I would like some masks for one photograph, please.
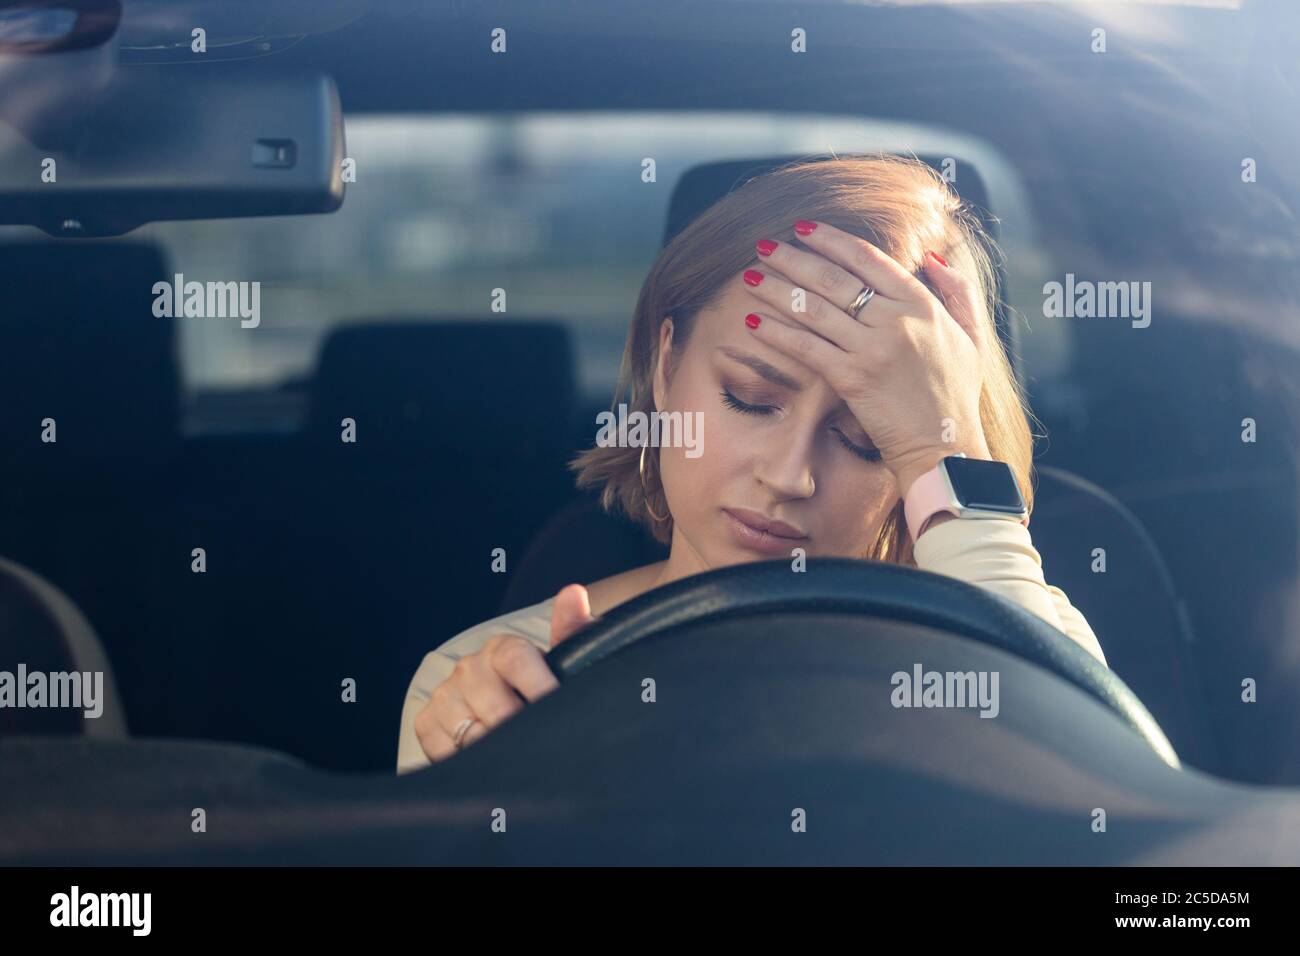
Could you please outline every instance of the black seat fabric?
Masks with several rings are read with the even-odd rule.
[[[342,418],[355,418],[359,427],[358,449],[376,449],[363,460],[400,467],[403,461],[415,461],[415,452],[461,450],[494,459],[561,455],[569,447],[574,403],[574,374],[570,336],[560,324],[543,320],[502,322],[413,321],[368,323],[335,330],[323,347],[314,383],[307,433],[315,445],[345,454],[351,449],[340,441]]]
[[[1300,681],[1300,655],[1296,646],[1296,583],[1300,576],[1297,528],[1300,524],[1300,445],[1295,438],[1296,381],[1300,381],[1300,359],[1276,340],[1233,321],[1213,322],[1168,307],[1161,321],[1134,332],[1127,323],[1071,323],[1074,358],[1070,385],[1036,406],[1052,438],[1051,461],[1104,487],[1134,511],[1159,543],[1197,630],[1199,672],[1223,764],[1213,769],[1234,779],[1294,785],[1300,782],[1300,750],[1295,745],[1295,728],[1300,727],[1300,701],[1294,693],[1259,694],[1257,702],[1243,705],[1243,681],[1248,678],[1287,688]],[[1259,425],[1258,441],[1242,441],[1247,416]],[[1074,407],[1051,398],[1077,397]]]
[[[546,321],[438,322],[378,321],[337,329],[323,345],[307,422],[288,473],[273,487],[258,487],[228,529],[212,529],[222,580],[198,583],[211,592],[202,604],[221,636],[208,655],[209,679],[239,687],[243,695],[210,714],[204,735],[274,746],[324,768],[360,770],[389,769],[406,686],[425,653],[475,623],[502,599],[510,571],[546,518],[573,496],[565,461],[572,448],[573,360],[566,330]],[[355,421],[355,442],[343,442],[343,419]],[[356,702],[343,702],[343,681],[356,683]],[[493,551],[504,551],[503,573],[492,573]]]
[[[498,613],[505,613],[543,601],[553,596],[563,587],[575,582],[592,582],[619,572],[665,559],[669,551],[643,528],[621,515],[604,513],[595,498],[585,496],[572,502],[542,528],[518,565]]]
[[[84,469],[146,472],[175,453],[178,436],[179,385],[173,320],[153,316],[153,284],[170,278],[162,252],[154,245],[130,242],[68,242],[46,241],[0,246],[0,283],[7,306],[0,314],[0,393],[6,413],[0,420],[0,455],[8,482],[26,476],[76,476],[86,486]],[[57,421],[57,444],[41,442],[41,421],[47,417]]]
[[[1060,587],[1086,618],[1101,643],[1109,665],[1148,707],[1185,761],[1199,767],[1216,767],[1221,757],[1203,701],[1194,655],[1195,636],[1191,622],[1165,561],[1144,525],[1117,498],[1078,476],[1058,468],[1040,467],[1031,531],[1048,583]],[[1105,557],[1104,571],[1098,559]]]
[[[142,242],[79,242],[74,240],[15,243],[0,248],[0,285],[6,302],[0,317],[0,551],[62,589],[94,624],[125,688],[165,688],[170,643],[151,647],[140,624],[166,590],[163,574],[170,556],[176,463],[179,450],[179,385],[173,320],[153,315],[154,283],[172,279],[160,249]],[[161,728],[165,692],[127,694],[131,724],[148,732]],[[42,441],[43,421],[53,419],[56,442]]]

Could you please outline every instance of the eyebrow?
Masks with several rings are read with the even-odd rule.
[[[718,346],[717,350],[734,360],[745,365],[764,378],[773,383],[793,391],[800,390],[802,386],[799,382],[770,364],[755,356],[726,346]]]

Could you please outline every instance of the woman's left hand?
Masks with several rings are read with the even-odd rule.
[[[826,223],[799,222],[795,229],[811,251],[764,239],[757,244],[764,278],[755,286],[747,275],[750,291],[773,307],[751,331],[755,337],[818,373],[840,395],[874,443],[897,482],[900,495],[944,457],[962,452],[971,457],[990,458],[979,413],[982,378],[982,338],[974,283],[927,253],[924,266],[944,302],[884,251],[869,242]],[[877,292],[854,319],[847,310],[865,285]],[[794,310],[794,289],[805,290],[804,311]]]

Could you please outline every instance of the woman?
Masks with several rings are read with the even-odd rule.
[[[642,287],[625,350],[618,391],[632,411],[697,413],[705,424],[703,454],[676,447],[594,447],[574,460],[579,486],[600,488],[605,508],[620,507],[671,548],[667,559],[592,583],[570,585],[549,601],[477,625],[427,655],[411,683],[403,710],[398,759],[399,773],[447,758],[557,686],[542,654],[614,606],[672,580],[730,564],[795,554],[878,558],[957,577],[1005,596],[1049,621],[1103,662],[1105,657],[1086,621],[1059,589],[1046,584],[1025,520],[968,520],[937,509],[920,489],[933,489],[938,463],[952,454],[993,462],[1030,507],[1032,441],[1024,401],[994,328],[994,246],[977,219],[936,173],[920,161],[881,155],[794,163],[753,179],[718,202],[666,245]]]

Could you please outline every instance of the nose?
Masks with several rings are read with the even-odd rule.
[[[769,489],[777,500],[809,498],[816,492],[812,466],[814,437],[813,428],[791,424],[793,426],[771,435],[771,439],[756,459],[755,476],[759,482]]]

